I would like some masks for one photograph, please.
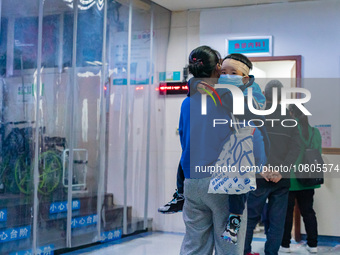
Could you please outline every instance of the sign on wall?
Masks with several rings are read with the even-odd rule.
[[[19,104],[33,104],[35,101],[35,94],[37,89],[36,86],[38,85],[34,84],[27,84],[21,85],[23,84],[17,84],[17,91],[16,98],[17,96],[16,102]],[[45,95],[44,94],[44,84],[42,84],[40,90],[41,88],[41,96]]]
[[[23,227],[6,229],[0,231],[0,243],[2,243],[16,240],[30,238],[31,234],[31,226],[27,226]]]
[[[256,37],[239,37],[227,38],[226,41],[226,55],[233,53],[239,53],[243,54],[247,56],[272,56],[272,36],[258,36]]]
[[[71,224],[71,228],[76,228],[83,227],[95,224],[97,224],[98,218],[98,216],[96,215],[89,215],[87,216],[80,217],[74,218],[72,219]]]
[[[7,209],[0,209],[0,222],[6,222],[7,220]]]
[[[122,229],[116,229],[118,230],[113,230],[105,232],[101,234],[101,242],[107,242],[116,240],[121,239],[122,235]]]
[[[329,124],[327,125],[316,125],[315,127],[319,129],[322,139],[322,146],[323,148],[327,148],[331,147],[332,134],[331,129],[331,125]]]
[[[150,42],[151,34],[149,30],[145,30],[141,31],[133,31],[131,37],[131,54],[130,85],[145,85],[149,84],[150,64]],[[128,67],[127,69],[128,59],[128,32],[118,32],[114,34],[115,40],[111,46],[112,50],[113,80],[113,85],[127,85],[127,75]],[[155,36],[155,31],[152,35]]]
[[[54,214],[58,213],[67,212],[67,201],[63,201],[65,202],[56,202],[51,204],[50,207],[50,211],[49,209],[50,214]],[[79,210],[80,208],[80,200],[73,200],[72,203],[72,210]]]

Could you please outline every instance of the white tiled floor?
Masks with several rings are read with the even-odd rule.
[[[82,250],[75,252],[70,253],[73,254],[79,254],[88,255],[92,254],[99,255],[108,255],[106,254],[114,255],[118,254],[131,255],[157,255],[161,254],[172,255],[178,255],[184,234],[172,233],[153,232],[151,234],[125,242],[118,244],[111,245],[107,244],[103,247],[93,247],[89,249]],[[340,244],[336,245],[330,246],[319,246],[319,250],[318,254],[340,254]],[[253,251],[258,252],[262,255],[264,254],[263,248],[264,246],[264,242],[262,238],[256,237],[252,244]],[[304,242],[297,244],[291,244],[292,254],[310,254],[306,251]],[[278,253],[281,255],[287,253]]]

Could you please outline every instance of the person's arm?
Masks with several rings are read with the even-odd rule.
[[[301,141],[300,133],[298,129],[298,127],[292,127],[292,131],[289,140],[288,152],[286,156],[284,161],[282,163],[283,166],[293,167],[300,153],[302,148]],[[282,179],[283,178],[290,178],[290,171],[293,169],[289,169],[291,170],[287,172],[283,171],[279,173],[273,173],[273,177],[269,179],[276,183]]]
[[[259,167],[258,170],[258,172],[262,172],[262,167],[266,164],[267,158],[265,152],[265,147],[262,134],[261,135],[261,131],[259,131],[256,127],[256,129],[253,136],[253,152],[255,160],[255,165]]]
[[[254,108],[259,110],[264,108],[266,100],[266,99],[261,90],[261,89],[257,83],[253,83],[253,85],[248,88],[244,91],[244,95],[247,96],[248,96],[248,92],[249,88],[252,88],[252,92],[253,102]]]
[[[287,166],[293,166],[295,163],[300,153],[302,148],[301,143],[301,139],[299,131],[297,127],[291,127],[292,129],[291,135],[289,139],[288,153],[287,154],[284,161],[283,160],[282,165]],[[287,173],[282,173],[282,176],[285,178],[289,178],[290,174],[289,172]]]
[[[259,128],[256,128],[256,129],[253,136],[253,150],[255,161],[255,165],[259,167],[257,170],[257,174],[258,172],[265,180],[269,182],[270,180],[270,174],[268,169],[265,165],[267,162],[267,157],[270,156],[266,154],[266,145],[269,152],[269,138],[265,130],[265,133],[262,132]],[[263,134],[265,135],[266,139],[264,139]]]
[[[266,126],[264,124],[263,126],[258,128],[261,133],[261,134],[263,138],[264,146],[264,151],[267,159],[269,157],[270,149],[270,140],[268,135]]]

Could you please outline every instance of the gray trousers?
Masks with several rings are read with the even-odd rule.
[[[243,255],[246,228],[247,224],[247,209],[244,210],[244,213],[241,218],[241,227],[238,233],[238,244],[236,245],[230,243],[220,237],[224,231],[229,215],[229,206],[228,195],[224,194],[207,194],[210,178],[205,178],[203,179],[185,179],[184,186],[184,191],[185,201],[183,209],[183,217],[186,228],[186,232],[182,243],[180,255],[211,255],[215,247],[215,255]]]

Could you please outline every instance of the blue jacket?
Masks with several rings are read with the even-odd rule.
[[[224,145],[228,140],[232,132],[229,125],[218,125],[213,128],[213,119],[225,119],[230,120],[226,109],[219,105],[216,107],[212,99],[207,97],[207,115],[201,115],[201,93],[197,93],[194,95],[187,98],[182,102],[179,126],[179,131],[182,148],[181,165],[183,169],[185,178],[203,178],[211,175],[208,173],[199,173],[199,176],[193,176],[196,166],[209,166],[214,165]]]

